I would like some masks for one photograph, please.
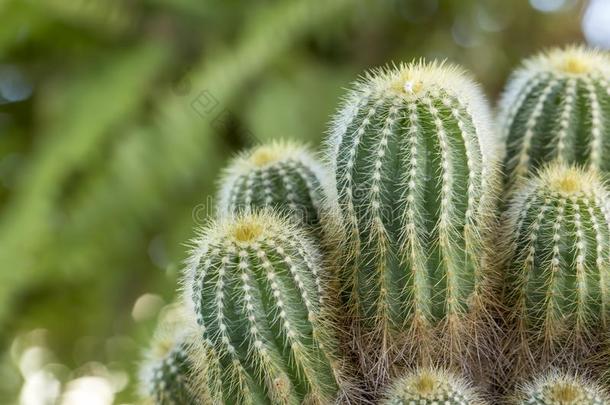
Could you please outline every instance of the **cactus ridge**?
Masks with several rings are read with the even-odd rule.
[[[523,386],[520,391],[520,396],[512,403],[527,405],[603,405],[608,404],[610,400],[605,392],[598,386],[587,381],[583,378],[569,375],[557,372],[552,372],[545,375],[540,376],[534,381]]]
[[[268,211],[245,214],[213,224],[205,230],[197,242],[186,275],[185,288],[202,335],[216,351],[222,370],[223,386],[228,387],[224,395],[228,403],[249,404],[269,403],[278,404],[328,404],[339,394],[342,370],[332,351],[338,347],[322,306],[326,298],[324,276],[321,269],[320,255],[302,232],[284,219]]]
[[[219,215],[223,216],[265,208],[274,208],[297,217],[299,222],[307,225],[318,226],[322,215],[324,195],[324,189],[328,182],[328,174],[321,164],[306,147],[289,142],[275,142],[259,146],[236,157],[226,170],[221,180],[221,189],[219,195]]]
[[[610,291],[609,287],[610,251],[610,223],[608,191],[595,173],[559,164],[554,164],[540,171],[538,176],[525,180],[516,186],[504,219],[504,243],[502,255],[506,270],[507,302],[512,323],[524,349],[528,352],[536,352],[544,358],[551,359],[562,353],[569,354],[589,347],[601,328],[607,328],[610,317]]]
[[[607,53],[578,46],[573,46],[562,49],[554,49],[526,60],[521,67],[513,73],[499,105],[500,109],[499,119],[503,137],[508,145],[505,166],[510,183],[548,162],[555,161],[584,164],[593,168],[605,171],[610,170],[610,163],[602,157],[610,153],[610,138],[606,134],[610,121],[610,58]]]
[[[419,369],[396,380],[384,395],[381,405],[484,405],[485,403],[471,386],[464,380],[453,375],[445,370],[439,369]]]
[[[478,298],[483,272],[478,258],[483,249],[482,235],[489,229],[495,197],[500,147],[490,128],[489,112],[479,88],[457,67],[436,63],[419,62],[370,73],[354,86],[332,124],[327,147],[329,161],[335,176],[337,199],[336,213],[340,220],[342,249],[345,253],[341,260],[343,294],[353,317],[367,335],[375,335],[385,344],[379,350],[382,354],[392,347],[401,347],[406,340],[428,341],[430,330],[439,326],[449,331],[449,341],[459,344],[459,330],[465,328],[464,318]],[[398,338],[408,330],[411,338]]]

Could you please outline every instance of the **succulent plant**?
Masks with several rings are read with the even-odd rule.
[[[277,214],[265,210],[222,219],[206,228],[197,242],[188,266],[184,283],[187,300],[198,324],[202,338],[212,346],[217,356],[221,370],[224,404],[329,404],[342,394],[344,380],[342,363],[333,356],[338,347],[324,306],[327,295],[324,271],[321,267],[320,254],[301,229]]]
[[[385,394],[383,400],[379,403],[382,405],[484,405],[485,403],[474,389],[465,380],[454,375],[442,369],[426,369],[417,370],[397,379],[392,384]]]
[[[324,187],[328,182],[328,172],[306,147],[286,142],[274,142],[269,144],[259,146],[236,157],[226,170],[220,182],[222,186],[218,199],[219,215],[228,215],[265,208],[273,208],[296,217],[299,222],[311,226],[317,227],[321,219],[325,196]]]
[[[337,199],[334,214],[339,220],[341,249],[344,253],[338,258],[346,307],[354,321],[354,333],[367,370],[377,381],[383,381],[393,359],[391,352],[409,351],[416,363],[433,351],[458,355],[464,351],[462,345],[469,336],[469,314],[483,302],[485,271],[481,259],[484,248],[483,238],[492,224],[499,179],[498,162],[501,158],[501,147],[490,126],[490,113],[484,97],[476,84],[458,67],[436,63],[419,62],[369,73],[349,92],[341,109],[334,119],[327,144],[327,155],[334,174]],[[440,342],[432,337],[439,331],[442,337]]]
[[[528,59],[513,74],[501,99],[499,121],[508,146],[505,167],[510,183],[520,176],[526,175],[547,162],[556,161],[581,164],[604,171],[610,170],[610,160],[603,158],[610,153],[610,137],[608,133],[610,122],[610,57],[607,53],[578,46],[573,46],[560,49],[554,49]]]
[[[552,372],[538,377],[534,382],[527,384],[520,390],[520,395],[512,402],[516,405],[518,404],[529,405],[607,405],[610,401],[605,392],[597,385],[587,382],[584,378],[576,377],[556,372]]]
[[[195,405],[211,398],[210,386],[207,380],[207,360],[199,355],[203,354],[208,355],[204,346],[204,342],[199,342],[184,310],[180,305],[173,305],[165,313],[163,318],[160,322],[151,345],[140,368],[140,388],[141,396],[145,402],[157,405]],[[194,346],[199,346],[199,350],[194,350]],[[194,357],[192,353],[197,353],[198,357]]]
[[[608,191],[594,172],[558,164],[553,164],[539,171],[537,176],[522,180],[516,185],[503,222],[502,252],[506,279],[506,307],[510,310],[509,321],[517,341],[512,347],[520,353],[520,358],[532,361],[536,366],[541,361],[576,361],[580,352],[593,349],[599,345],[601,334],[610,324],[610,224]]]

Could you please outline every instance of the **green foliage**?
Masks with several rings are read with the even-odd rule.
[[[476,392],[468,383],[446,371],[441,369],[419,369],[395,380],[391,385],[380,404],[383,405],[434,405],[438,404],[449,405],[483,405],[486,403],[481,400]]]
[[[610,83],[607,78],[610,73],[610,59],[606,53],[580,46],[555,49],[528,59],[512,75],[500,104],[500,122],[507,145],[507,155],[505,161],[506,173],[512,183],[519,176],[526,175],[544,164],[555,160],[567,163],[577,163],[604,171],[610,170],[610,162],[603,157],[610,153],[610,139],[607,128],[610,118]]]
[[[343,256],[339,258],[346,308],[353,317],[365,368],[375,381],[383,381],[390,365],[394,362],[392,351],[405,351],[406,362],[426,362],[432,354],[432,343],[436,354],[460,354],[470,331],[470,315],[484,301],[482,256],[484,245],[483,238],[491,224],[497,190],[499,144],[491,131],[488,106],[477,86],[458,67],[420,62],[370,74],[349,93],[342,108],[334,120],[327,148],[328,158],[336,177],[337,207]],[[440,348],[438,338],[448,346]]]
[[[519,362],[534,362],[530,366],[543,367],[548,362],[575,361],[580,353],[595,350],[610,321],[610,290],[608,286],[610,259],[610,236],[609,195],[605,186],[594,173],[560,165],[552,165],[528,180],[524,180],[516,187],[505,215],[501,250],[505,269],[506,305],[510,312],[509,322],[513,328],[514,347],[519,353]]]
[[[302,403],[325,404],[339,396],[342,370],[332,353],[338,349],[338,341],[333,338],[333,327],[326,318],[323,306],[330,293],[323,288],[328,284],[324,278],[320,254],[302,231],[275,214],[261,212],[239,215],[232,220],[222,220],[206,229],[198,240],[187,268],[185,283],[187,305],[191,306],[201,331],[202,338],[214,347],[221,369],[223,398],[226,403],[247,404],[298,404]]]

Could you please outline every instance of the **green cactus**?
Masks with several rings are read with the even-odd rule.
[[[151,347],[146,353],[146,358],[140,368],[140,387],[141,395],[145,402],[157,405],[195,405],[206,401],[212,397],[213,380],[208,369],[212,363],[207,360],[210,356],[209,349],[205,347],[205,342],[199,342],[189,321],[183,308],[179,306],[172,306],[166,313],[155,334]],[[199,346],[199,350],[194,350],[195,346]],[[195,358],[192,353],[198,354]]]
[[[599,387],[580,378],[554,372],[541,376],[532,383],[525,385],[520,391],[520,395],[512,402],[517,405],[607,405],[610,401],[605,392]]]
[[[505,165],[507,177],[511,183],[519,176],[526,175],[546,162],[556,161],[581,164],[604,171],[610,171],[610,160],[603,158],[610,153],[610,137],[608,133],[610,122],[610,58],[606,52],[571,46],[563,49],[554,49],[526,60],[520,68],[514,72],[501,99],[499,120],[507,146]]]
[[[328,182],[328,173],[307,148],[294,144],[283,142],[275,142],[268,145],[259,146],[237,157],[226,170],[221,180],[222,187],[219,196],[219,215],[229,215],[268,207],[285,211],[298,219],[300,223],[317,227],[320,221],[325,194],[324,187]]]
[[[320,255],[302,231],[284,219],[268,211],[261,211],[223,219],[207,228],[198,241],[188,266],[185,281],[186,301],[190,304],[204,340],[210,343],[215,351],[221,370],[224,404],[327,404],[342,395],[345,381],[342,373],[343,367],[332,353],[338,348],[324,305],[327,298],[325,275],[321,266]]]
[[[601,334],[610,324],[610,238],[609,195],[604,185],[594,172],[556,163],[544,168],[537,176],[520,181],[516,186],[503,221],[502,253],[506,279],[506,305],[510,312],[509,323],[513,328],[521,359],[531,359],[537,367],[549,361],[561,362],[562,358],[573,361],[588,350],[594,350],[601,342]]]
[[[451,374],[444,370],[436,369],[420,369],[396,380],[385,394],[383,400],[379,403],[382,405],[484,405],[485,403],[476,392],[466,381]]]
[[[424,362],[434,344],[434,352],[461,354],[469,326],[468,315],[483,302],[484,269],[480,261],[484,248],[483,237],[491,226],[499,180],[500,144],[491,129],[489,109],[479,88],[459,68],[442,64],[419,62],[369,74],[351,91],[333,122],[327,147],[328,160],[335,175],[337,200],[335,216],[340,219],[338,234],[344,254],[339,258],[343,294],[354,323],[354,332],[367,371],[379,382],[383,382],[394,359],[390,353]],[[441,332],[441,341],[432,338],[436,332]]]

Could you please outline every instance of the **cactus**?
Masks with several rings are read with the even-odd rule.
[[[394,359],[390,353],[396,352],[398,357],[413,357],[416,363],[425,363],[433,343],[437,352],[460,354],[467,334],[469,313],[483,301],[484,270],[480,258],[484,249],[483,237],[491,226],[499,179],[500,144],[491,130],[489,109],[479,88],[459,68],[443,64],[419,62],[369,74],[352,89],[333,122],[327,146],[327,157],[333,170],[338,201],[335,207],[339,222],[343,255],[339,259],[344,298],[354,323],[354,331],[365,368],[376,381],[383,382]],[[441,330],[444,342],[451,346],[445,352],[431,336]],[[403,354],[415,350],[415,356]]]
[[[267,210],[225,218],[207,228],[198,240],[188,266],[184,283],[186,294],[185,298],[195,316],[204,340],[210,343],[214,349],[221,369],[224,401],[228,404],[328,404],[342,394],[344,379],[342,366],[332,352],[339,348],[323,305],[327,298],[325,276],[321,267],[319,254],[303,232],[283,218]]]
[[[512,403],[526,405],[605,405],[610,403],[610,400],[602,389],[594,384],[587,382],[585,379],[555,372],[551,372],[538,378],[532,383],[525,385],[521,390],[520,394]]]
[[[306,147],[284,142],[275,142],[268,145],[259,146],[237,157],[227,169],[221,180],[222,186],[219,197],[219,215],[229,215],[268,207],[285,211],[306,225],[318,227],[322,214],[323,200],[325,196],[324,187],[328,181],[327,172]]]
[[[205,342],[199,342],[184,310],[181,306],[174,305],[166,312],[164,317],[160,322],[152,343],[140,368],[140,386],[141,396],[145,402],[157,405],[195,405],[199,403],[205,403],[211,396],[212,379],[207,377],[212,374],[207,370],[211,362],[207,361],[209,354],[204,346]],[[193,353],[197,353],[197,357],[193,357]],[[195,352],[194,347],[200,347]]]
[[[610,170],[610,161],[603,158],[610,153],[610,137],[607,132],[610,120],[610,58],[607,53],[582,47],[573,46],[562,49],[554,49],[526,60],[512,76],[501,100],[499,120],[507,146],[505,165],[507,177],[511,183],[519,176],[526,175],[546,162],[556,161],[581,164],[604,171]]]
[[[381,405],[485,405],[485,403],[474,389],[464,380],[453,375],[445,370],[437,369],[420,369],[396,380],[384,396]]]
[[[537,176],[522,180],[516,186],[504,218],[502,253],[506,278],[506,303],[509,310],[509,323],[512,327],[522,359],[532,359],[534,363],[566,360],[573,362],[588,350],[593,350],[601,344],[601,334],[610,324],[610,225],[608,192],[596,173],[556,163],[542,169]]]

